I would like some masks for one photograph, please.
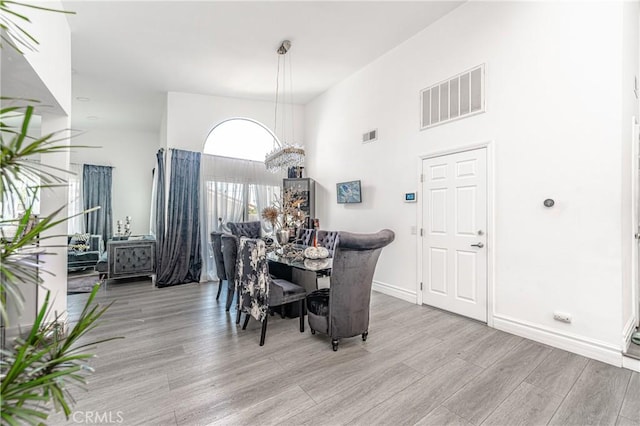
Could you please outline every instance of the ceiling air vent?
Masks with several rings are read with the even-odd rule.
[[[377,140],[377,129],[373,129],[375,130],[372,130],[363,134],[362,137],[362,143],[369,143],[374,141]]]
[[[485,111],[485,92],[484,88],[485,72],[485,65],[483,64],[447,79],[420,91],[421,111],[421,130],[462,118],[468,117]]]

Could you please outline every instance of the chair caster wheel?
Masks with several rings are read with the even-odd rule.
[[[333,351],[337,351],[338,349],[338,340],[332,340],[332,347]]]
[[[316,334],[316,331],[313,329],[311,329],[311,334],[314,335]]]
[[[366,341],[368,336],[368,332],[364,332],[363,334],[362,332],[362,340],[365,341]]]

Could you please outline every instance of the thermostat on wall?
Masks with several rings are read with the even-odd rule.
[[[416,202],[417,200],[417,194],[414,192],[404,193],[404,201],[410,203]]]

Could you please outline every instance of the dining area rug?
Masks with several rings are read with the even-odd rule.
[[[67,283],[67,294],[90,293],[96,283],[100,282],[99,273],[95,271],[89,271],[91,272],[70,273],[68,274]]]

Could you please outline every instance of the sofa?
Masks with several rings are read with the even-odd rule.
[[[102,235],[78,234],[68,235],[68,264],[67,268],[69,272],[77,271],[95,267],[104,251],[104,247]]]

